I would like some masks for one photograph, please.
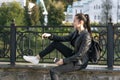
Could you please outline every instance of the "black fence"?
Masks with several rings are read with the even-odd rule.
[[[47,32],[45,33],[50,33],[63,36],[66,35],[72,31],[74,31],[74,28],[71,26],[15,26],[14,22],[13,24],[12,22],[11,26],[0,26],[0,60],[1,62],[5,62],[7,61],[11,63],[11,65],[15,65],[15,62],[24,62],[24,61],[22,57],[24,55],[34,55],[38,54],[41,51],[47,46],[48,46],[51,41],[47,39],[42,39],[41,34]],[[110,23],[106,26],[92,26],[91,28],[93,33],[94,38],[98,40],[101,46],[102,50],[102,51],[101,57],[98,63],[99,64],[104,65],[102,64],[108,65],[109,68],[112,68],[114,64],[115,65],[120,65],[120,27],[118,26],[114,26]],[[64,57],[57,51],[55,50],[43,58],[40,62],[47,62],[51,63],[55,57],[62,58]],[[65,42],[64,43],[64,44],[72,48],[69,43]]]

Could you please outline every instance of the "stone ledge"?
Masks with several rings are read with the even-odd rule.
[[[48,70],[53,67],[57,66],[57,65],[50,63],[39,63],[38,65],[34,65],[30,63],[16,63],[16,65],[15,66],[11,66],[10,63],[4,62],[0,62],[0,68],[8,68],[6,69],[10,68],[13,69],[11,68],[18,69],[43,69]],[[88,65],[86,69],[83,69],[83,71],[111,71],[120,72],[120,66],[114,66],[113,69],[108,69],[106,65]]]
[[[51,80],[50,77],[49,73],[49,69],[57,65],[53,64],[47,64],[41,63],[37,65],[33,65],[30,63],[16,63],[16,65],[14,66],[12,66],[8,63],[4,63],[0,62],[0,80]],[[120,80],[120,66],[113,66],[115,67],[111,70],[107,69],[107,66],[101,65],[87,65],[89,66],[85,69],[78,71],[76,71],[63,74],[65,75],[61,74],[60,76],[60,80]]]

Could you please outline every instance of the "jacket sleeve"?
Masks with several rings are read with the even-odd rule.
[[[47,38],[54,41],[62,42],[66,42],[71,40],[73,35],[74,35],[75,32],[74,32],[70,33],[70,34],[65,36],[61,36],[53,35],[53,34],[49,37]]]
[[[88,34],[84,34],[86,35],[82,38],[82,41],[80,45],[79,46],[79,51],[78,49],[77,53],[74,53],[76,54],[72,56],[67,58],[63,59],[64,64],[69,63],[71,62],[80,60],[84,55],[85,54],[86,54],[90,46],[91,42],[91,38]],[[80,37],[80,39],[81,39],[81,38]]]

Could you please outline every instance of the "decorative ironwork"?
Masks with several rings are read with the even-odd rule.
[[[46,32],[54,34],[60,35],[62,36],[67,34],[72,31],[73,31],[73,28],[71,27],[67,27],[69,26],[65,27],[61,26],[57,27],[52,27],[48,26],[42,27],[41,26],[35,27],[22,27],[16,26],[16,44],[17,42],[16,46],[17,50],[16,48],[16,61],[23,61],[22,56],[25,55],[35,55],[39,53],[41,51],[47,46],[48,46],[51,41],[47,40],[43,40],[41,37],[42,33]],[[101,46],[102,50],[101,58],[100,59],[100,63],[98,64],[106,64],[107,58],[107,30],[105,26],[95,26],[97,27],[92,27],[93,36],[98,40]],[[7,26],[8,30],[7,32],[3,30],[4,31],[0,31],[0,60],[3,61],[8,60],[10,57],[10,49],[9,44],[11,43],[10,40],[10,35],[9,26],[8,28]],[[116,63],[114,64],[120,64],[119,62],[120,60],[120,34],[119,27],[117,26],[114,31],[114,43],[115,41],[114,46],[115,46],[114,50],[115,52],[114,56],[114,59]],[[46,56],[43,60],[40,61],[43,62],[53,62],[52,58],[53,59],[55,57],[59,57],[59,58],[63,57],[59,52],[55,50],[56,51],[54,51],[50,54]],[[69,44],[65,43],[66,44],[69,46]],[[4,28],[6,28],[5,26]]]
[[[8,57],[6,58],[10,57],[9,54],[9,33],[7,32],[0,32],[0,58],[1,58]]]
[[[114,30],[115,28],[114,33],[114,47],[115,45],[114,50],[115,52],[114,59],[117,63],[118,62],[120,61],[120,27],[113,26],[115,27]]]

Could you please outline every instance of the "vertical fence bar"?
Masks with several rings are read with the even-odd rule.
[[[10,64],[14,66],[15,65],[16,57],[16,29],[15,24],[13,19],[12,22],[10,30]]]
[[[114,60],[114,31],[113,26],[111,18],[110,20],[107,27],[107,63],[108,69],[112,69],[113,68]]]

